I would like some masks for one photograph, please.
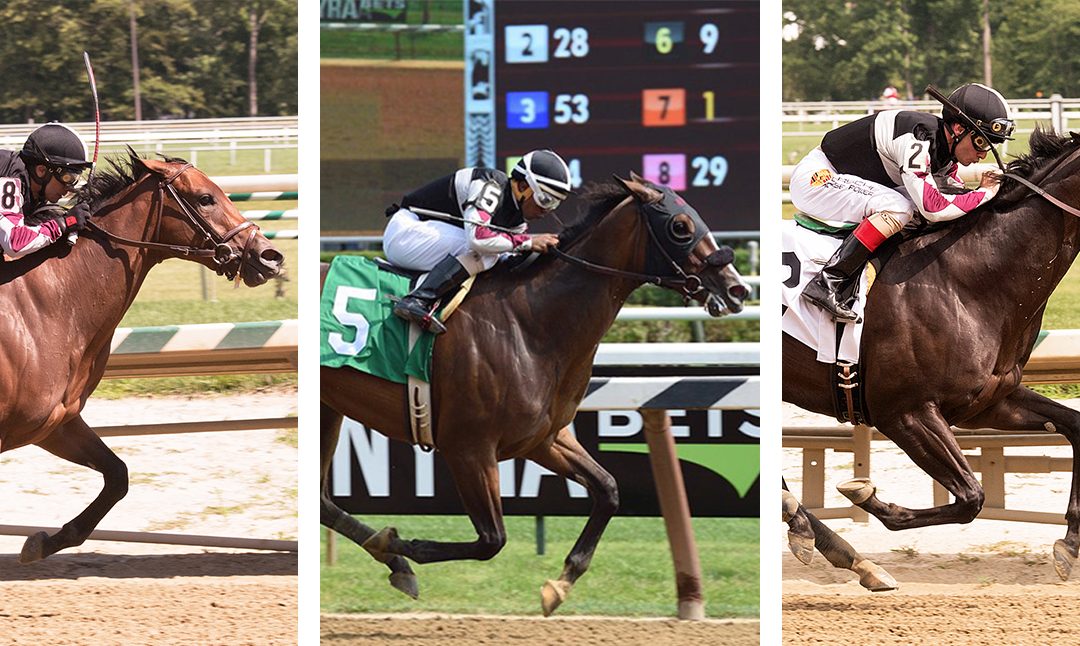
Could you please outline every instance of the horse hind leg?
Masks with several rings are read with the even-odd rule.
[[[414,539],[408,540],[400,538],[395,528],[387,526],[363,543],[363,547],[375,555],[400,555],[419,563],[428,563],[470,559],[489,560],[500,552],[506,541],[499,488],[498,466],[493,451],[486,451],[481,447],[471,446],[469,456],[444,448],[442,454],[451,473],[463,505],[477,533],[477,540],[469,542],[449,542]]]
[[[323,403],[320,416],[321,434],[321,501],[320,520],[322,525],[348,538],[357,544],[362,546],[376,533],[374,529],[364,524],[348,514],[334,503],[328,493],[330,484],[328,478],[329,471],[336,448],[343,416]],[[371,553],[373,557],[382,562],[390,569],[389,579],[391,586],[414,599],[419,595],[417,579],[409,564],[403,557],[381,553]]]
[[[585,526],[564,562],[564,569],[559,579],[546,581],[541,590],[542,609],[545,616],[550,616],[566,598],[574,584],[587,570],[603,532],[618,508],[619,500],[618,488],[614,478],[589,455],[567,428],[562,428],[551,445],[540,447],[525,456],[561,476],[578,482],[587,488],[593,500],[593,507]]]
[[[20,555],[20,562],[25,564],[45,558],[65,548],[81,545],[111,508],[126,495],[128,488],[128,472],[125,463],[117,457],[79,416],[59,427],[37,445],[62,459],[96,470],[102,474],[104,483],[102,490],[86,509],[69,522],[65,523],[59,531],[51,536],[44,532],[39,532],[27,538]]]

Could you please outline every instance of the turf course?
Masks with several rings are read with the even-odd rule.
[[[349,540],[337,537],[338,561],[333,567],[325,565],[325,537],[321,585],[321,606],[327,612],[434,612],[540,615],[539,590],[545,580],[557,578],[562,569],[562,562],[584,524],[585,518],[546,517],[546,554],[537,556],[532,517],[507,517],[508,542],[500,554],[488,562],[467,561],[414,566],[420,585],[420,599],[414,601],[388,586],[388,570]],[[662,518],[615,518],[604,534],[588,572],[579,580],[557,615],[600,615],[674,617],[677,611],[674,574]],[[754,617],[758,616],[759,584],[758,554],[759,526],[758,519],[694,519],[693,524],[702,566],[707,617]],[[449,540],[473,540],[476,536],[466,517],[414,516],[374,516],[363,519],[373,526],[395,525],[404,536]]]

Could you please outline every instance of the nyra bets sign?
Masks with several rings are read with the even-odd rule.
[[[346,418],[332,464],[330,489],[335,502],[348,512],[359,514],[464,514],[450,474],[438,453],[427,453],[395,441]],[[757,411],[671,410],[672,430],[693,517],[757,517],[759,508],[759,423]],[[637,411],[580,412],[571,427],[581,445],[616,478],[620,492],[620,515],[660,516],[641,416]],[[593,505],[585,489],[528,460],[508,460],[499,464],[501,498],[506,515],[587,515]]]

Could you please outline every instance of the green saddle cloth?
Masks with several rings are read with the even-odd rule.
[[[405,384],[409,375],[430,382],[430,371],[435,335],[422,333],[410,354],[408,347],[408,322],[393,315],[390,296],[401,297],[410,292],[410,278],[380,269],[374,262],[362,257],[341,255],[333,259],[323,289],[320,307],[320,365],[337,368],[347,366],[386,380]]]

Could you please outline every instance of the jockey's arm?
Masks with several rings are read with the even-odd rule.
[[[516,251],[528,251],[531,247],[531,237],[525,233],[527,227],[524,223],[512,229],[513,233],[492,229],[485,225],[491,222],[493,213],[498,206],[501,195],[501,190],[497,183],[477,180],[470,184],[468,197],[464,203],[463,214],[465,222],[465,229],[470,249],[478,254],[493,255]]]
[[[915,206],[929,222],[944,222],[959,218],[992,199],[997,194],[997,185],[961,193],[943,192],[939,187],[931,171],[931,161],[928,141],[920,140],[910,134],[894,139],[892,153],[899,162],[903,184]]]
[[[46,247],[62,237],[63,229],[57,220],[51,219],[34,226],[26,225],[24,221],[22,195],[18,178],[0,178],[0,249],[7,258],[16,259]],[[13,184],[15,188],[14,194],[7,187]],[[13,199],[5,199],[9,196]]]

